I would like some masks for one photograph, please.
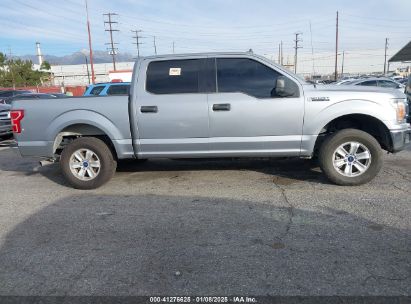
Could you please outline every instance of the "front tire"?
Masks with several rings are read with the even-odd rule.
[[[383,156],[381,147],[377,140],[369,134],[363,131],[355,129],[344,129],[329,136],[321,145],[319,153],[319,161],[320,167],[329,180],[336,184],[344,186],[351,186],[364,184],[372,180],[378,174],[382,167],[383,163]]]
[[[60,160],[60,164],[63,175],[68,182],[75,188],[85,190],[98,188],[110,180],[116,171],[117,164],[109,147],[102,140],[92,137],[82,137],[75,140],[69,144],[63,149]]]

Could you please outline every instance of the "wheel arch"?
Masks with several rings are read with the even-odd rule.
[[[318,132],[314,147],[314,153],[316,153],[327,135],[331,134],[344,129],[356,129],[361,130],[369,134],[375,138],[383,149],[389,152],[392,152],[393,146],[392,139],[390,135],[390,131],[383,121],[373,116],[366,114],[346,114],[334,118],[325,124],[323,126]]]
[[[73,138],[89,136],[90,137],[96,137],[102,139],[109,146],[116,157],[119,152],[114,140],[123,138],[121,132],[111,120],[105,116],[96,112],[88,110],[76,110],[72,111],[66,112],[54,119],[46,130],[47,136],[53,143],[53,153],[58,153],[65,138]]]
[[[66,145],[75,139],[81,137],[93,137],[101,139],[110,149],[112,152],[114,157],[117,158],[117,150],[110,136],[101,129],[93,125],[85,123],[76,123],[67,126],[63,129],[59,131],[55,137],[53,145],[53,153],[59,155]]]

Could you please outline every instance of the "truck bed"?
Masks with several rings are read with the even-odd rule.
[[[22,132],[14,135],[17,140],[19,150],[22,156],[38,156],[48,158],[53,158],[59,135],[63,132],[70,132],[75,133],[77,129],[87,133],[100,132],[110,138],[117,152],[119,158],[127,158],[134,157],[130,127],[128,103],[128,96],[109,96],[107,97],[79,97],[56,99],[22,100],[15,101],[11,108],[15,110],[24,110],[24,117],[21,122]]]

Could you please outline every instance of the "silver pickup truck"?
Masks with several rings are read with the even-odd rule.
[[[129,97],[89,97],[31,101],[17,100],[12,106],[11,117],[18,148],[22,156],[37,157],[59,160],[63,174],[73,187],[83,189],[96,188],[108,181],[116,171],[117,160],[122,159],[240,157],[287,157],[318,158],[321,169],[332,182],[341,185],[360,185],[374,178],[380,170],[383,162],[382,149],[393,153],[404,149],[410,142],[411,127],[406,122],[407,105],[404,94],[396,90],[348,86],[318,86],[307,83],[289,71],[265,58],[249,53],[207,53],[186,55],[168,55],[142,58],[136,61]]]

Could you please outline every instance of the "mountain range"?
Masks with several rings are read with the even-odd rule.
[[[48,55],[43,55],[44,60],[49,62],[52,65],[66,65],[85,64],[85,55],[89,61],[89,55],[88,50],[82,50],[69,55],[60,56]],[[107,52],[103,51],[97,51],[99,50],[93,52],[94,63],[108,63],[112,62],[112,57]],[[134,61],[132,54],[126,53],[120,53],[116,55],[116,62],[125,62]],[[25,55],[17,57],[24,60],[31,60],[34,64],[38,64],[38,59],[36,55]]]

